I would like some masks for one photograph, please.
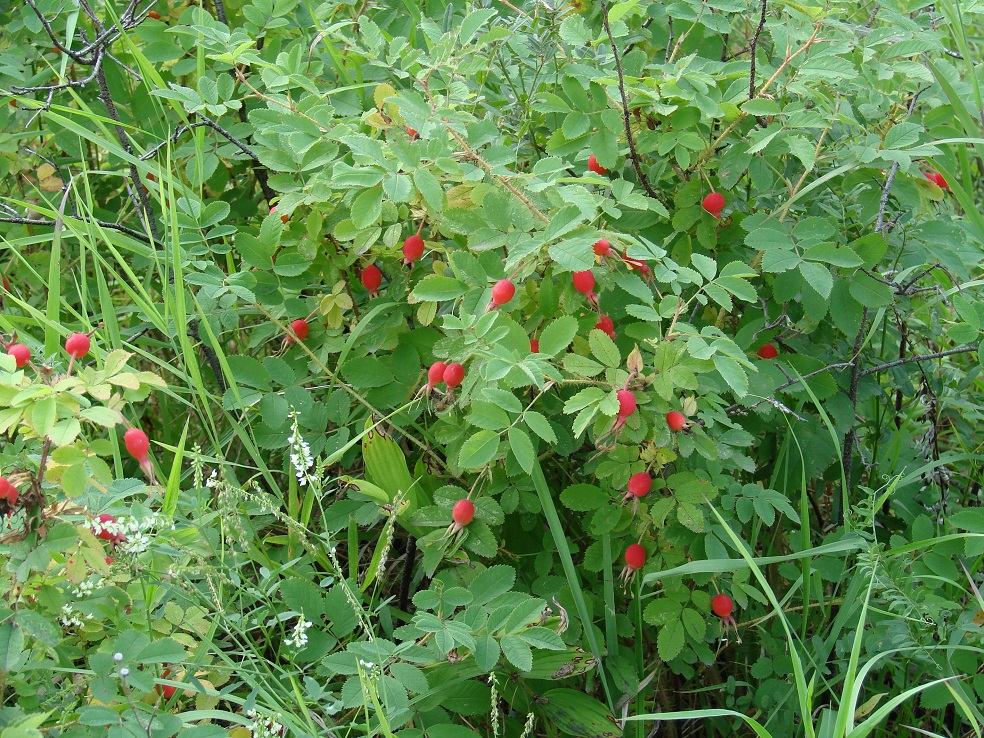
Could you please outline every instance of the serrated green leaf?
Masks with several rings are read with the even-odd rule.
[[[550,322],[540,333],[539,344],[540,353],[551,356],[555,356],[568,348],[577,333],[578,323],[574,316],[565,315]]]
[[[535,450],[529,437],[524,431],[519,428],[514,426],[507,431],[507,435],[511,451],[524,471],[531,474],[535,458]]]
[[[459,454],[458,463],[461,467],[468,469],[478,469],[491,461],[495,456],[498,449],[499,439],[499,434],[491,430],[480,430],[465,441]]]
[[[526,411],[523,416],[524,420],[530,429],[538,436],[549,444],[553,444],[557,442],[557,438],[554,430],[550,425],[548,420],[541,413],[534,411]]]
[[[589,346],[594,357],[610,368],[620,367],[621,361],[620,353],[615,343],[607,334],[602,331],[597,329],[592,329],[589,334]]]

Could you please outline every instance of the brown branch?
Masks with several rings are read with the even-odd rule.
[[[917,355],[902,358],[861,371],[858,378],[862,378],[868,375],[909,363],[928,361],[954,355],[978,351],[978,346],[965,346],[957,348],[929,354]]]
[[[89,220],[85,218],[76,216],[76,219],[86,222],[93,222],[104,228],[121,232],[147,244],[156,245],[154,240],[150,238],[144,233],[120,224],[94,219]],[[56,225],[56,220],[27,218],[21,217],[4,217],[0,219],[0,223],[22,224],[27,225],[52,227]]]
[[[761,13],[759,22],[750,43],[750,68],[749,91],[749,101],[755,96],[756,57],[757,46],[759,37],[765,25],[767,13],[767,4],[768,0],[762,0],[761,7]]]
[[[608,5],[606,0],[601,0],[604,27],[608,36],[614,58],[622,107],[624,125],[632,163],[640,182],[650,197],[666,206],[659,197],[652,187],[643,171],[632,132],[630,110],[624,84],[624,75],[618,50],[611,29],[608,16]]]
[[[852,361],[852,372],[848,395],[851,405],[851,424],[844,437],[842,459],[844,478],[844,483],[850,488],[853,466],[854,447],[857,441],[855,414],[859,381],[861,377],[860,360],[860,353],[867,327],[868,308],[864,308],[853,348]],[[836,521],[838,526],[843,525],[845,513],[842,496],[834,496],[834,507],[836,511]]]

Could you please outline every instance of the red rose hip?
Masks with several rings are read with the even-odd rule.
[[[723,618],[731,616],[733,609],[733,601],[727,594],[719,593],[712,598],[711,605],[714,614]]]
[[[646,552],[644,547],[639,544],[632,544],[627,547],[624,557],[626,564],[629,569],[636,570],[640,569],[645,565],[646,559]]]
[[[440,384],[444,381],[444,376],[448,365],[439,361],[432,364],[428,370],[428,375],[427,388],[430,389]]]
[[[589,269],[585,271],[574,272],[572,276],[573,285],[576,291],[586,295],[591,293],[596,283],[595,277]]]
[[[530,340],[530,349],[531,353],[539,353],[539,344],[538,339],[532,338]]]
[[[765,344],[758,349],[757,353],[760,358],[767,360],[773,359],[778,356],[778,349],[772,344]]]
[[[304,319],[298,319],[291,322],[290,327],[291,332],[290,336],[295,337],[299,340],[305,340],[309,333],[309,325]]]
[[[613,254],[613,250],[609,241],[605,239],[599,239],[593,246],[593,251],[597,256],[606,257]]]
[[[30,349],[24,344],[17,343],[10,346],[7,351],[8,355],[14,357],[16,366],[18,368],[22,368],[30,361],[31,355]]]
[[[17,493],[16,489],[6,477],[0,477],[0,499],[10,501],[11,497],[16,501]]]
[[[687,419],[685,415],[678,411],[671,411],[666,414],[666,422],[671,431],[680,431],[687,425]]]
[[[650,492],[652,485],[652,478],[646,472],[640,472],[631,476],[628,482],[628,493],[635,497],[642,497]]]
[[[501,279],[492,287],[492,303],[496,306],[500,306],[509,302],[515,294],[516,288],[512,281],[506,279]]]
[[[465,375],[465,371],[463,365],[459,363],[453,363],[446,366],[443,377],[445,383],[449,388],[453,388],[459,386],[463,380]]]
[[[602,175],[607,174],[608,170],[599,164],[594,154],[590,154],[587,163],[588,170],[594,173]]]
[[[623,420],[631,416],[636,410],[637,406],[637,402],[634,394],[627,390],[620,390],[616,393],[619,406],[618,413],[618,418]]]
[[[66,339],[65,346],[66,351],[75,359],[81,359],[87,355],[91,347],[91,341],[89,335],[82,333],[73,333]]]
[[[375,264],[371,264],[362,270],[360,276],[360,280],[364,288],[374,296],[377,292],[381,284],[382,275],[380,270]]]
[[[406,239],[401,250],[404,256],[404,264],[409,265],[419,259],[423,254],[425,249],[425,245],[423,240],[419,234],[413,234]]]
[[[712,192],[704,197],[702,204],[703,209],[712,215],[717,218],[725,205],[725,197],[720,193]]]
[[[464,527],[470,524],[474,517],[475,507],[473,502],[467,499],[460,499],[454,505],[452,511],[452,518],[455,524],[460,527]]]
[[[147,460],[149,451],[149,439],[146,433],[142,430],[138,428],[130,428],[124,435],[124,441],[127,452],[136,459],[142,462]]]

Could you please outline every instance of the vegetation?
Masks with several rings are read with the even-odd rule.
[[[980,736],[984,724],[982,438],[984,112],[979,1],[707,0],[346,2],[337,0],[25,0],[0,6],[0,269],[3,275],[0,368],[0,738],[366,736],[397,738],[680,736]]]

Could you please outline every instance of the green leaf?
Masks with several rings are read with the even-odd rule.
[[[572,272],[588,270],[594,265],[594,254],[592,248],[593,244],[597,239],[592,236],[579,236],[566,238],[548,247],[549,257],[563,268]]]
[[[686,642],[686,636],[684,626],[680,619],[674,619],[669,622],[660,629],[657,638],[657,647],[660,658],[665,661],[671,660],[680,654]]]
[[[509,591],[515,582],[516,578],[516,571],[512,567],[504,565],[498,565],[487,568],[468,584],[468,589],[472,596],[474,605],[486,605],[499,596]]]
[[[555,689],[542,694],[538,701],[538,706],[552,727],[566,734],[580,738],[617,738],[624,735],[613,714],[603,703],[581,691],[570,689]]]
[[[480,28],[494,16],[496,15],[496,11],[492,9],[484,9],[470,12],[462,21],[459,31],[459,43],[463,46],[469,43]]]
[[[541,413],[534,411],[525,411],[523,418],[529,428],[538,436],[549,444],[553,444],[557,442],[557,438],[555,432],[545,417]]]
[[[862,305],[869,308],[878,308],[892,304],[894,297],[894,292],[890,286],[879,281],[860,271],[854,275],[850,284],[850,294]]]
[[[743,397],[748,391],[748,376],[744,369],[735,359],[718,353],[713,356],[713,362],[716,368],[735,393],[737,397]]]
[[[382,199],[383,191],[381,186],[374,186],[358,195],[352,205],[351,218],[356,228],[365,229],[376,224],[379,220],[382,210]]]
[[[621,362],[621,358],[619,350],[613,340],[605,333],[598,329],[592,329],[589,334],[589,344],[593,356],[607,366],[613,368],[620,366]]]
[[[461,467],[468,469],[478,469],[490,462],[496,456],[499,442],[499,434],[491,430],[482,430],[468,438],[462,446],[459,456],[458,463]]]
[[[572,397],[565,403],[563,412],[566,414],[572,414],[592,405],[598,404],[606,397],[606,393],[600,388],[596,387],[589,387],[581,390]]]
[[[567,349],[577,332],[578,322],[573,316],[565,315],[550,322],[540,333],[539,344],[540,353],[552,356],[556,355]]]
[[[566,646],[563,640],[554,632],[546,628],[534,626],[519,632],[518,636],[528,644],[532,648],[552,650],[565,650]]]
[[[526,473],[531,473],[535,456],[535,450],[529,437],[524,431],[517,427],[510,427],[507,433],[510,449],[523,469]]]
[[[476,636],[476,647],[474,653],[477,665],[484,672],[491,672],[498,662],[500,654],[500,649],[498,641],[491,636],[487,635]]]
[[[427,169],[423,167],[418,167],[414,172],[413,177],[414,183],[423,198],[429,209],[435,212],[440,212],[444,210],[446,203],[444,191],[438,179]]]
[[[803,254],[804,259],[826,263],[836,267],[851,268],[861,266],[863,262],[859,255],[851,248],[834,243],[821,243],[810,247]]]
[[[799,269],[806,282],[819,294],[826,299],[829,298],[833,285],[833,280],[829,269],[818,263],[805,261],[801,261],[799,265]]]
[[[561,502],[569,509],[581,512],[591,511],[611,503],[609,495],[595,485],[585,484],[575,484],[564,489],[560,497]]]
[[[25,640],[24,635],[20,628],[16,627],[12,621],[9,620],[0,624],[0,672],[7,674],[17,671],[24,662],[24,646]]]
[[[533,656],[529,646],[520,637],[512,635],[507,635],[501,639],[500,643],[503,654],[507,659],[521,671],[528,671],[532,668],[533,662]]]

